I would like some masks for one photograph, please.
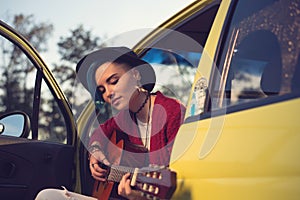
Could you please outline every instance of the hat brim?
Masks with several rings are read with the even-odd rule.
[[[83,85],[93,96],[95,93],[96,88],[96,84],[94,76],[96,71],[98,67],[107,62],[121,62],[130,63],[129,65],[133,68],[137,68],[141,75],[141,83],[143,88],[150,92],[152,91],[155,85],[156,79],[155,73],[151,65],[145,61],[141,59],[130,49],[126,47],[107,47],[90,53],[82,58],[77,64],[76,69],[77,78]]]

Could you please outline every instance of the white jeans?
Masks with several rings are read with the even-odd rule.
[[[63,187],[64,189],[61,190],[57,189],[45,189],[40,191],[36,197],[35,200],[97,200],[96,198],[87,196],[73,192],[68,191],[67,189]]]

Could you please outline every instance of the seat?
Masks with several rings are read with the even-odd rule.
[[[240,43],[238,50],[239,56],[253,61],[263,63],[263,67],[264,66],[260,81],[260,88],[263,93],[268,96],[273,95],[277,95],[280,91],[282,80],[282,67],[281,50],[280,45],[278,41],[276,36],[271,32],[266,30],[258,30],[247,35],[245,39]],[[256,97],[261,98],[261,94]]]
[[[276,36],[272,33],[267,31],[261,33],[262,37],[262,40],[266,40],[265,46],[267,51],[265,52],[269,54],[268,56],[267,65],[266,65],[262,74],[260,83],[262,91],[263,91],[265,95],[269,96],[273,95],[277,95],[280,93],[282,81],[282,66],[281,49],[278,41]]]
[[[263,30],[258,30],[248,34],[239,42],[237,44],[232,60],[228,74],[225,87],[225,95],[226,105],[239,104],[252,101],[274,95],[278,95],[281,89],[282,79],[282,63],[281,48],[276,36],[271,31]]]

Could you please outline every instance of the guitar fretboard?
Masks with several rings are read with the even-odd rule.
[[[127,173],[133,174],[135,169],[135,168],[128,167],[124,166],[111,166],[109,175],[108,176],[107,180],[115,182],[120,182],[124,174],[125,175]]]

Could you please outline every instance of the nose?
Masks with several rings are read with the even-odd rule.
[[[108,99],[111,100],[114,96],[114,90],[112,86],[108,86],[106,89],[107,93],[108,94],[106,94]]]

